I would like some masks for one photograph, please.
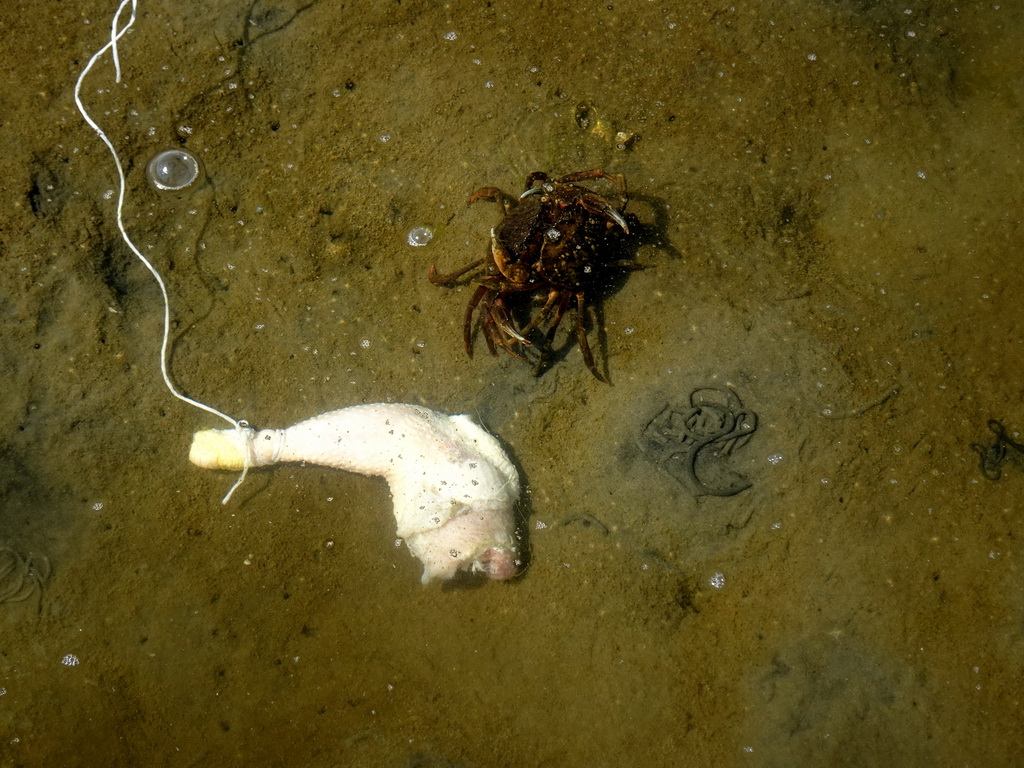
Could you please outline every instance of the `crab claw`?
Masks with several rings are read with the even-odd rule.
[[[498,328],[509,336],[513,338],[518,342],[528,345],[532,343],[518,332],[509,324],[503,320],[496,319],[495,321]]]
[[[629,229],[626,221],[619,211],[608,205],[607,215],[615,221],[621,227],[625,234],[629,234]]]
[[[625,234],[629,234],[628,224],[620,211],[610,205],[607,201],[595,195],[588,195],[579,199],[580,204],[590,213],[610,219],[620,226]]]

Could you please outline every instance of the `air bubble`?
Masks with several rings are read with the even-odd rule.
[[[147,179],[154,188],[161,191],[176,191],[181,190],[193,184],[202,177],[203,173],[201,164],[196,156],[182,149],[171,149],[159,153],[148,162],[146,171]]]
[[[409,230],[407,234],[407,242],[410,246],[417,247],[422,247],[427,245],[433,238],[433,232],[428,226],[416,226]]]

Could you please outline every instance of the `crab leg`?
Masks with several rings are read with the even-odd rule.
[[[497,203],[502,209],[505,214],[509,212],[514,202],[514,198],[508,195],[496,187],[489,186],[477,189],[467,201],[467,205],[483,200]]]
[[[557,306],[552,323],[545,337],[545,349],[550,349],[552,345],[556,332],[560,324],[565,311],[568,305],[568,302],[571,297],[567,294],[564,295],[560,294],[560,300]]]
[[[539,327],[546,319],[550,314],[555,303],[561,294],[558,290],[551,290],[545,304],[541,310],[523,329],[521,333],[525,335],[535,328]]]
[[[489,311],[481,310],[480,325],[481,323],[483,335],[489,351],[492,356],[497,356],[497,351],[494,339],[498,332],[494,324],[494,320]]]
[[[600,169],[594,169],[567,174],[558,180],[563,183],[573,183],[592,179],[601,178],[611,181],[616,185],[624,208],[627,198],[625,179],[622,174],[609,174]]]
[[[525,191],[520,197],[520,199],[530,192],[536,182],[542,182],[550,180],[548,176],[544,171],[536,171],[531,173],[526,177],[525,186]]]
[[[490,290],[488,286],[480,284],[467,306],[464,317],[464,344],[467,354],[472,358],[472,319],[474,311]],[[481,308],[481,320],[486,313],[486,308]],[[491,352],[494,354],[493,346]]]
[[[577,305],[576,334],[580,348],[586,364],[589,369],[596,378],[604,383],[609,383],[607,379],[598,371],[588,342],[584,325],[584,311],[585,301],[583,292],[576,293]]]
[[[431,283],[438,285],[448,285],[454,282],[463,275],[484,264],[488,260],[486,256],[451,273],[438,273],[432,264],[427,275]]]

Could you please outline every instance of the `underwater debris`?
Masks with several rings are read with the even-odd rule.
[[[43,555],[30,555],[26,558],[11,547],[0,546],[0,604],[22,602],[33,596],[41,596],[43,588],[51,574],[51,566],[48,558]]]
[[[987,446],[979,443],[972,443],[970,448],[979,454],[979,468],[985,478],[994,481],[999,480],[1002,475],[1002,467],[1008,461],[1021,462],[1024,458],[1024,444],[1018,443],[1008,436],[1002,422],[991,418],[987,423],[988,428],[995,436],[995,441]]]
[[[644,427],[639,440],[641,449],[653,461],[664,469],[695,496],[733,496],[753,485],[746,477],[731,470],[726,464],[733,452],[747,443],[757,427],[757,415],[745,409],[736,392],[727,388],[698,388],[689,397],[690,408],[668,404]]]

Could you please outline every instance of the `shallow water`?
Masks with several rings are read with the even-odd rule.
[[[218,503],[233,479],[186,462],[192,432],[224,424],[171,398],[159,379],[160,297],[152,278],[121,243],[113,218],[114,170],[106,150],[77,114],[71,92],[80,69],[109,33],[112,4],[92,2],[0,10],[5,37],[0,98],[4,208],[0,228],[1,544],[53,567],[40,592],[0,606],[0,765],[160,765],[1007,765],[1020,755],[1024,585],[1018,547],[1024,467],[1010,448],[998,481],[985,478],[971,443],[992,444],[991,418],[1024,443],[1024,316],[1021,312],[1021,10],[1001,5],[784,2],[752,5],[637,1],[556,7],[498,3],[205,3],[185,19],[179,3],[147,3],[121,47],[122,83],[106,59],[82,91],[127,165],[126,228],[166,277],[173,302],[172,377],[187,394],[261,426],[282,426],[345,404],[390,400],[473,414],[505,442],[525,476],[530,569],[512,583],[421,588],[418,563],[396,541],[384,482],[306,466],[256,471],[226,507]],[[463,202],[482,184],[517,192],[530,170],[561,173],[599,166],[627,177],[639,231],[632,270],[599,300],[591,340],[611,387],[591,377],[574,342],[541,378],[520,360],[462,351],[462,315],[472,290],[431,286],[427,268],[452,269],[482,256],[497,210]],[[727,460],[752,486],[732,496],[697,495],[641,449],[643,428],[669,403],[685,411],[692,390],[730,387],[757,418],[757,432]],[[158,150],[183,144],[202,159],[208,182],[178,195],[147,187],[144,166]],[[414,226],[434,229],[426,248],[406,244]],[[615,147],[618,130],[640,136],[627,150]]]

